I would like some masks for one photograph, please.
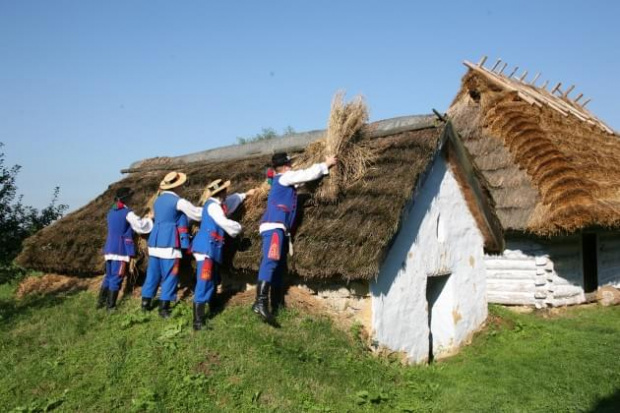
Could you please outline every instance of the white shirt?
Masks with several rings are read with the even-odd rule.
[[[295,171],[291,170],[285,172],[281,174],[277,174],[276,176],[280,175],[279,183],[284,186],[298,186],[304,183],[312,181],[329,174],[329,168],[326,163],[317,163],[305,169]],[[259,233],[278,228],[286,231],[285,225],[281,223],[276,223],[266,222],[259,225]]]
[[[135,232],[142,234],[150,233],[153,227],[153,223],[152,219],[148,218],[139,218],[132,210],[127,214],[126,219],[127,221]],[[104,257],[105,260],[122,261],[129,262],[130,257],[125,255],[109,254],[105,254]]]
[[[208,205],[207,212],[219,227],[221,227],[226,233],[232,237],[236,236],[241,232],[242,226],[236,221],[228,219],[221,205],[221,201],[216,198],[209,198],[214,201]],[[224,202],[227,209],[227,215],[231,215],[246,198],[246,193],[236,193],[227,197]],[[194,253],[195,261],[204,261],[209,255],[198,253]]]
[[[183,198],[181,198],[175,193],[171,191],[162,191],[162,194],[165,193],[171,194],[179,198],[176,205],[177,210],[184,213],[190,220],[197,221],[201,221],[202,217],[202,208],[194,206],[192,203]],[[182,257],[181,249],[169,247],[165,248],[155,247],[149,247],[148,250],[149,256],[165,259],[176,259]]]

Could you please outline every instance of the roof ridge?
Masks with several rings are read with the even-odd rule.
[[[278,138],[249,143],[241,145],[230,145],[173,157],[159,157],[149,158],[132,163],[129,168],[121,170],[121,173],[127,173],[151,171],[169,169],[173,166],[199,162],[221,161],[239,159],[269,154],[279,151],[291,151],[302,150],[309,144],[323,137],[326,129],[291,134]],[[380,137],[407,131],[423,129],[436,126],[436,115],[431,114],[413,115],[396,117],[377,121],[370,123],[371,129],[370,137]]]

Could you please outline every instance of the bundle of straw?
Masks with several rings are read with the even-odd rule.
[[[335,203],[345,188],[363,177],[369,165],[372,161],[373,155],[371,151],[355,144],[361,139],[368,120],[368,109],[363,97],[358,95],[350,102],[344,103],[344,92],[339,90],[334,97],[332,103],[324,149],[324,154],[338,157],[338,163],[332,170],[329,177],[319,188],[315,195],[316,200],[325,203]]]
[[[254,222],[259,220],[264,211],[266,207],[268,195],[270,190],[270,184],[265,180],[260,186],[256,188],[257,190],[252,196],[247,198],[244,202],[245,214],[245,219],[249,222]]]

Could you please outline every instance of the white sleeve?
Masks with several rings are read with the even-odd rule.
[[[139,218],[134,212],[130,211],[126,217],[127,222],[129,223],[134,231],[140,234],[145,234],[150,233],[153,227],[153,223],[152,219],[148,218]]]
[[[202,217],[202,208],[194,206],[194,205],[185,199],[181,198],[177,201],[176,209],[182,212],[187,215],[190,220],[197,221],[201,221]]]
[[[243,193],[233,193],[226,198],[224,202],[227,208],[227,214],[225,215],[229,216],[240,206],[245,199],[247,194]]]
[[[293,171],[288,171],[282,174],[280,178],[279,183],[284,186],[291,186],[315,180],[325,175],[329,174],[329,169],[325,163],[317,163],[306,169]]]
[[[237,222],[233,220],[228,219],[225,215],[223,210],[221,206],[215,203],[211,203],[208,207],[207,212],[212,217],[216,224],[222,228],[227,233],[232,237],[236,236],[241,232],[242,226]]]

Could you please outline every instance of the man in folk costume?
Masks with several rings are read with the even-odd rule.
[[[134,231],[141,234],[149,233],[153,227],[153,221],[148,217],[141,219],[124,204],[132,194],[131,188],[123,187],[116,191],[114,203],[107,215],[107,226],[108,230],[106,242],[104,248],[105,267],[106,271],[101,287],[96,308],[101,308],[107,305],[108,312],[115,309],[118,296],[131,257],[135,256]]]
[[[200,330],[205,321],[205,312],[206,304],[210,303],[219,280],[219,271],[222,263],[225,233],[232,237],[236,237],[243,230],[239,223],[228,218],[247,197],[254,195],[255,189],[251,189],[245,193],[234,193],[227,197],[227,189],[230,185],[230,181],[223,182],[220,178],[207,185],[207,200],[203,207],[201,224],[192,244],[192,251],[197,263],[196,284],[194,293],[193,316],[193,330]]]
[[[274,318],[269,309],[269,294],[272,287],[272,306],[274,310],[283,303],[283,274],[286,269],[290,232],[294,225],[297,205],[297,192],[296,187],[306,182],[315,180],[329,173],[329,169],[336,164],[337,160],[335,156],[326,156],[324,163],[315,164],[304,170],[292,170],[291,160],[286,153],[275,153],[272,158],[272,164],[276,173],[273,179],[267,202],[267,208],[261,220],[259,231],[262,237],[263,245],[262,251],[263,255],[258,275],[256,300],[252,308],[265,322],[274,323]]]
[[[188,229],[187,227],[188,219],[198,221],[202,220],[202,208],[195,206],[185,199],[180,197],[175,191],[186,182],[187,176],[180,172],[170,172],[162,180],[159,187],[162,191],[155,201],[153,208],[154,212],[154,226],[148,240],[148,249],[149,259],[147,269],[146,279],[142,288],[142,310],[148,310],[160,284],[161,286],[159,315],[165,318],[170,317],[170,302],[176,300],[179,264],[182,257],[182,249],[189,247]]]

